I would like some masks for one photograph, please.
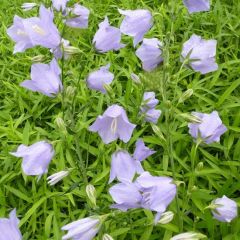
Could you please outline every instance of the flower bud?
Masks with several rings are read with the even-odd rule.
[[[196,170],[199,171],[203,169],[204,165],[204,163],[203,162],[199,162],[197,165]]]
[[[168,212],[164,212],[161,216],[158,222],[156,223],[161,224],[166,224],[172,221],[173,217],[174,217],[174,213],[171,211],[166,211]]]
[[[110,85],[106,84],[103,84],[104,88],[110,96],[114,96],[114,94],[113,90]]]
[[[198,117],[191,114],[185,113],[181,113],[180,116],[189,122],[194,123],[198,123],[196,124],[202,123],[202,120]]]
[[[186,100],[191,97],[193,93],[193,89],[189,89],[185,91],[179,99],[178,103],[182,103]]]
[[[38,5],[39,4],[33,3],[23,3],[21,7],[23,10],[24,11],[28,11],[32,9]]]
[[[151,124],[151,126],[155,134],[160,138],[165,141],[166,141],[160,129],[157,125],[153,124]]]
[[[115,240],[108,234],[104,234],[102,240]]]
[[[201,239],[206,238],[206,235],[204,235],[200,233],[190,232],[185,232],[187,233],[182,233],[175,236],[170,239],[171,240],[197,240]]]
[[[96,192],[95,188],[92,184],[88,184],[86,187],[86,193],[88,198],[93,205],[95,208],[96,206]]]
[[[66,133],[67,132],[65,123],[63,119],[61,119],[63,118],[58,116],[55,120],[55,123],[59,129]]]
[[[133,73],[130,74],[132,75],[130,75],[132,80],[137,84],[140,84],[141,82],[141,81],[138,75],[137,75]]]
[[[44,61],[45,57],[44,55],[38,55],[36,56],[31,58],[31,60],[34,64],[36,62],[40,62]]]
[[[48,182],[49,185],[52,186],[59,182],[61,180],[65,177],[68,176],[69,172],[70,171],[61,171],[59,172],[58,172],[52,175],[47,178]]]
[[[69,56],[70,55],[78,54],[82,52],[81,51],[79,48],[72,46],[64,46],[63,44],[63,50],[65,54]]]

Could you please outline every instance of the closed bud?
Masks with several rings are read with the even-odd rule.
[[[69,55],[73,55],[81,53],[81,50],[79,48],[71,46],[64,46],[63,44],[63,48],[64,54],[65,54],[69,56]]]
[[[141,82],[141,81],[138,75],[137,75],[133,73],[131,73],[131,78],[136,84],[140,84]]]
[[[153,124],[151,124],[151,126],[155,134],[160,138],[165,141],[165,139],[160,129],[157,125]]]
[[[76,91],[76,88],[71,86],[68,86],[65,91],[66,98],[70,100],[73,98]]]
[[[158,222],[156,223],[161,224],[166,224],[172,221],[173,217],[174,217],[174,213],[171,211],[166,211],[168,212],[164,212],[161,216]]]
[[[178,180],[174,181],[174,185],[175,183],[178,188],[182,183],[185,187],[185,182],[183,181],[176,181]]]
[[[203,169],[204,165],[204,163],[203,162],[199,162],[197,165],[196,169],[199,171]]]
[[[32,9],[38,5],[39,4],[33,3],[23,3],[21,7],[23,10],[24,11],[28,11]]]
[[[66,132],[66,127],[64,121],[61,117],[58,116],[55,120],[55,124],[56,124],[58,128],[65,132]]]
[[[106,84],[103,84],[104,88],[110,96],[113,96],[114,94],[113,90],[110,85]]]
[[[88,198],[93,205],[95,208],[96,206],[96,192],[95,188],[92,184],[88,184],[86,187],[86,193]]]
[[[108,234],[104,234],[102,240],[115,240]]]
[[[198,240],[202,239],[207,238],[206,235],[204,235],[200,233],[190,232],[185,232],[187,233],[182,233],[175,236],[170,239],[171,240]]]
[[[65,177],[68,176],[69,172],[70,171],[61,171],[59,172],[58,172],[52,175],[47,178],[48,182],[49,185],[52,186],[59,182],[60,181]]]
[[[44,61],[45,57],[44,55],[38,55],[36,56],[31,58],[31,60],[34,64],[36,62],[40,62]]]
[[[189,89],[185,91],[179,99],[178,103],[182,103],[193,95],[193,89]]]
[[[197,123],[198,124],[202,122],[202,120],[198,117],[191,114],[185,113],[181,113],[180,116],[189,122],[193,123]]]

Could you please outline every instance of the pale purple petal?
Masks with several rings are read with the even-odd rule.
[[[152,150],[145,146],[145,145],[142,139],[138,139],[138,141],[136,143],[136,147],[133,155],[134,159],[138,161],[142,161],[146,159],[148,157],[155,153],[156,152]]]
[[[69,0],[52,0],[53,7],[58,11],[64,11],[66,9],[66,5]]]
[[[161,110],[151,109],[145,112],[145,121],[147,122],[151,122],[155,124],[157,124],[158,120],[161,115]]]
[[[186,6],[190,14],[191,13],[205,11],[209,11],[210,9],[210,0],[183,0],[184,5]]]

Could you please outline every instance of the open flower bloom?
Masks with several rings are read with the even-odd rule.
[[[217,64],[215,59],[216,53],[216,49],[217,41],[215,40],[205,40],[200,37],[200,36],[193,34],[190,39],[183,44],[182,54],[182,58],[181,61],[185,61],[183,60],[187,58],[188,62],[187,64],[195,71],[204,74],[215,71],[218,69],[218,64]]]
[[[205,11],[209,11],[210,9],[210,0],[183,0],[184,5],[186,6],[190,14],[191,13]]]
[[[120,29],[122,33],[132,37],[134,38],[133,42],[135,47],[142,40],[144,36],[149,30],[152,26],[153,25],[152,16],[150,11],[141,9],[139,10],[124,10],[118,9],[119,13],[125,16],[125,17],[121,24]]]
[[[140,161],[133,159],[132,157],[127,151],[123,150],[118,150],[120,151],[116,151],[112,156],[111,167],[109,183],[110,183],[116,178],[121,182],[132,182],[133,179],[136,173],[141,173],[144,171],[141,165]]]
[[[157,124],[158,120],[161,115],[161,110],[151,109],[149,111],[148,109],[145,113],[145,121],[147,122],[151,122],[155,124]]]
[[[110,85],[114,78],[114,74],[109,71],[110,65],[111,64],[107,64],[107,65],[100,68],[100,69],[89,74],[87,78],[87,84],[90,89],[92,89],[100,91],[103,93],[106,93],[106,89],[105,89],[104,85]]]
[[[52,4],[54,8],[58,11],[64,11],[66,9],[66,5],[69,0],[52,0]]]
[[[30,146],[28,146],[21,144],[18,148],[16,152],[11,152],[12,155],[18,157],[22,157],[23,159],[22,166],[23,172],[27,175],[32,175],[32,176],[36,175],[40,175],[40,176],[48,171],[48,166],[54,155],[54,151],[52,145],[48,143],[45,141],[40,141],[36,143],[35,143]]]
[[[69,172],[70,171],[62,171],[58,172],[54,174],[53,174],[47,178],[48,182],[49,185],[52,186],[59,182],[60,181],[65,177],[68,176]]]
[[[206,238],[206,236],[200,233],[192,232],[187,232],[183,233],[176,235],[169,240],[199,240],[205,238]]]
[[[98,216],[94,217],[90,217],[84,218],[80,220],[75,221],[62,227],[61,229],[65,231],[65,230],[69,232],[68,233],[62,237],[62,240],[72,239],[75,240],[92,240],[98,232],[100,228],[101,224],[100,225],[100,220]]]
[[[138,139],[136,143],[136,147],[134,152],[133,157],[135,160],[140,162],[144,160],[148,157],[155,153],[156,152],[150,149],[151,148],[146,147],[142,139]]]
[[[31,47],[38,45],[42,46],[47,48],[54,49],[60,44],[61,38],[57,28],[53,22],[54,16],[52,10],[47,9],[42,5],[40,7],[40,16],[31,18],[23,19],[17,16],[14,17],[14,23],[7,31],[8,34],[16,43],[14,50],[14,53],[18,52],[22,52]]]
[[[43,64],[41,63],[33,64],[31,68],[31,80],[26,80],[20,84],[21,86],[30,90],[39,92],[47,96],[52,97],[56,96],[57,93],[62,90],[63,87],[60,79],[60,75],[61,71],[56,60],[54,59],[49,63],[51,64]]]
[[[111,106],[105,111],[103,115],[98,116],[96,120],[89,128],[90,131],[94,132],[98,132],[104,143],[108,144],[109,143],[119,138],[120,139],[126,143],[130,140],[133,130],[137,126],[129,122],[128,118],[124,109],[120,106],[115,104]]]
[[[138,58],[142,61],[142,66],[144,70],[149,72],[156,68],[163,60],[162,55],[162,49],[161,51],[162,44],[158,39],[154,38],[149,39],[145,38],[144,38],[141,46],[137,49],[136,54]]]
[[[71,27],[76,28],[84,29],[88,27],[88,20],[90,12],[87,8],[78,4],[75,4],[73,8],[70,8],[70,12],[74,15],[74,17],[66,20],[66,25]]]
[[[15,209],[13,210],[12,210],[9,216],[9,220],[8,218],[0,218],[0,240],[20,240],[22,239],[22,235],[18,227],[19,221],[19,220],[16,215],[16,209]]]
[[[127,211],[129,209],[136,208],[140,208],[141,206],[142,196],[139,190],[135,184],[133,183],[129,183],[125,182],[127,183],[120,183],[116,184],[109,189],[109,192],[116,204],[114,204],[110,207],[119,209],[123,211]]]
[[[220,140],[220,136],[227,131],[227,128],[222,123],[217,111],[214,111],[210,114],[209,114],[194,112],[192,114],[200,119],[201,119],[201,123],[190,123],[188,124],[189,130],[190,135],[195,139],[200,138],[206,143],[209,144],[213,142],[219,142]]]
[[[126,45],[120,43],[121,39],[121,33],[119,29],[115,27],[110,26],[109,22],[107,17],[105,17],[105,20],[99,24],[99,28],[95,35],[93,39],[93,43],[95,46],[96,50],[102,53],[107,52],[111,50],[118,50]]]
[[[230,222],[235,218],[237,217],[237,206],[236,202],[230,199],[224,195],[222,198],[218,198],[213,201],[212,204],[217,206],[216,207],[213,211],[212,209],[212,212],[214,218],[222,222]]]
[[[159,100],[155,98],[155,93],[153,92],[144,92],[143,99],[142,107],[143,109],[141,110],[146,109],[151,109],[156,107],[156,106],[159,102]]]

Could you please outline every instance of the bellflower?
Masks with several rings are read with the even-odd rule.
[[[111,64],[107,64],[106,66],[100,68],[100,69],[89,74],[87,78],[87,84],[90,89],[98,90],[102,92],[102,93],[106,93],[105,85],[109,85],[113,80],[114,78],[114,74],[109,71],[110,65]]]
[[[52,0],[52,4],[54,8],[58,11],[64,11],[66,9],[66,5],[69,0]]]
[[[105,20],[99,24],[99,28],[95,35],[93,39],[93,43],[95,46],[96,50],[102,53],[107,52],[111,50],[118,50],[126,45],[120,43],[121,39],[121,33],[119,29],[115,27],[110,26],[109,22],[107,17],[105,17]]]
[[[216,49],[217,41],[215,40],[205,40],[200,37],[200,36],[193,34],[190,39],[183,44],[182,55],[181,53],[182,57],[181,61],[188,57],[189,59],[188,65],[195,71],[204,74],[215,71],[218,69],[218,64],[217,64],[215,59],[216,53]]]
[[[112,156],[111,167],[109,183],[111,183],[116,177],[119,181],[124,182],[132,182],[133,179],[136,173],[142,173],[143,171],[140,161],[136,160],[134,160],[130,154],[127,151],[123,150],[118,150],[120,151],[116,151]]]
[[[120,183],[116,184],[109,189],[109,192],[111,196],[116,203],[111,206],[112,208],[116,208],[121,210],[123,211],[127,211],[128,209],[137,208],[141,207],[142,196],[139,190],[135,184],[133,183],[129,183],[125,182],[127,183]]]
[[[49,63],[51,64],[43,64],[41,63],[33,64],[31,68],[31,80],[26,80],[20,84],[21,86],[30,90],[39,92],[45,95],[50,97],[54,97],[58,92],[62,90],[63,87],[60,79],[60,75],[61,71],[55,59],[54,59]]]
[[[133,157],[135,160],[140,162],[144,160],[148,157],[155,153],[156,152],[152,150],[145,146],[145,145],[142,139],[138,139],[136,143],[136,147],[134,152]]]
[[[60,45],[55,48],[56,49],[51,49],[50,51],[55,55],[53,56],[57,59],[61,59],[64,55],[64,58],[65,60],[69,58],[69,54],[68,54],[64,51],[65,49],[66,48],[70,46],[70,42],[69,41],[62,38],[61,41]]]
[[[149,30],[152,26],[153,25],[152,16],[150,11],[141,9],[139,10],[124,10],[118,9],[119,13],[125,16],[125,17],[121,24],[120,29],[122,33],[132,37],[134,38],[133,43],[134,43],[134,47],[140,42],[141,42],[144,36]]]
[[[144,92],[143,99],[142,107],[142,111],[144,111],[145,108],[146,110],[155,108],[156,106],[159,102],[159,100],[155,98],[155,93],[153,92]]]
[[[112,105],[105,111],[103,115],[98,116],[96,120],[89,128],[90,131],[94,132],[98,132],[101,138],[105,144],[107,144],[119,138],[120,139],[124,142],[126,143],[130,140],[133,130],[137,126],[129,122],[127,115],[125,111],[121,106],[117,105]]]
[[[201,123],[190,123],[188,124],[189,130],[190,135],[195,139],[199,138],[199,137],[207,144],[220,141],[220,136],[227,131],[227,128],[222,123],[217,111],[214,111],[210,114],[208,114],[195,112],[192,114],[200,119],[201,119]]]
[[[212,212],[214,218],[222,222],[230,222],[235,218],[237,217],[237,206],[236,202],[230,199],[224,195],[222,198],[218,198],[213,201],[212,204],[217,206],[216,207],[213,211],[212,209]]]
[[[183,0],[184,5],[186,6],[190,14],[195,12],[208,11],[210,10],[210,0]]]
[[[79,28],[84,29],[88,27],[88,20],[90,12],[87,8],[78,4],[75,4],[73,8],[70,9],[70,11],[73,15],[74,13],[74,17],[66,20],[66,25],[75,28]]]
[[[151,122],[155,124],[157,124],[158,120],[161,115],[161,110],[151,109],[149,111],[148,109],[145,113],[145,121],[147,122]]]
[[[142,61],[142,66],[144,70],[149,72],[156,68],[163,60],[162,55],[162,49],[161,51],[162,44],[158,39],[154,38],[149,39],[145,38],[144,38],[141,46],[137,49],[136,54],[138,58]]]
[[[100,228],[101,224],[100,225],[100,220],[98,216],[94,217],[93,216],[91,217],[83,218],[83,219],[75,221],[62,227],[61,229],[65,231],[65,230],[69,232],[68,233],[62,237],[62,240],[72,239],[75,240],[92,240],[98,232]]]
[[[27,175],[33,175],[31,176],[37,175],[41,175],[47,172],[48,170],[48,166],[53,157],[54,153],[53,146],[45,141],[40,141],[36,143],[35,143],[30,146],[28,146],[21,144],[18,148],[16,152],[11,152],[12,155],[18,157],[22,157],[23,159],[22,166],[23,172]]]
[[[136,184],[138,188],[142,193],[143,197],[142,202],[141,204],[143,208],[149,209],[154,211],[162,213],[166,211],[166,209],[168,206],[173,200],[176,194],[176,186],[173,182],[173,179],[169,177],[159,177],[151,176],[149,172],[143,172],[136,180]]]
[[[18,227],[19,221],[19,220],[16,215],[16,209],[15,209],[13,210],[12,210],[9,216],[9,220],[8,218],[0,218],[0,240],[20,240],[22,239],[22,235]]]

